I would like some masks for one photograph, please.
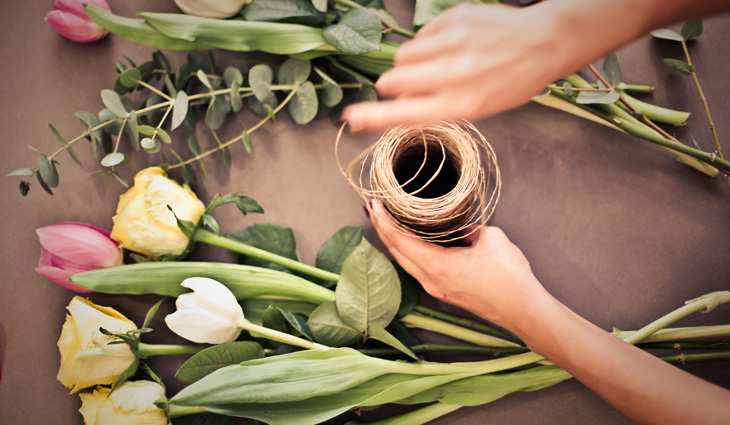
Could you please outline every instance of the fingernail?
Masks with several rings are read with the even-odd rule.
[[[363,208],[364,212],[368,219],[370,219],[370,212],[368,206],[363,206]]]

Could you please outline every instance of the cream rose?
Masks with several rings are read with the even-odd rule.
[[[153,403],[164,396],[164,389],[157,383],[150,381],[127,381],[120,385],[110,394],[110,389],[105,387],[99,387],[91,393],[80,394],[82,405],[79,410],[83,417],[86,425],[103,425],[107,424],[126,425],[166,425],[169,421],[164,411]]]
[[[173,257],[182,254],[189,244],[189,239],[178,227],[175,215],[180,219],[197,223],[205,211],[205,206],[187,186],[183,187],[175,181],[168,178],[161,167],[150,167],[137,173],[134,179],[134,186],[121,196],[117,209],[117,214],[113,217],[114,225],[110,237],[120,242],[122,247],[157,259],[164,257]],[[169,210],[168,205],[174,213]]]

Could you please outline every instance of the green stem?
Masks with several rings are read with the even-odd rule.
[[[699,93],[701,99],[709,122],[710,127],[717,149],[717,153],[720,158],[724,158],[722,150],[713,120],[712,119],[707,101],[695,71],[690,71],[691,76],[692,76]],[[693,67],[690,55],[687,47],[686,40],[683,38],[681,42],[688,64]],[[725,177],[730,185],[730,175]]]
[[[525,347],[488,347],[469,345],[433,344],[422,344],[409,347],[415,353],[442,352],[453,352],[476,353],[487,354],[495,356],[517,354],[530,351]],[[403,353],[399,350],[387,348],[365,348],[357,351],[370,356],[375,356],[402,355]]]
[[[519,347],[519,344],[460,326],[417,313],[411,313],[401,319],[402,322],[421,328],[437,332],[447,336],[482,346],[495,347]]]
[[[203,413],[207,412],[206,410],[200,407],[194,406],[179,406],[174,404],[170,404],[169,409],[168,418],[171,419],[194,414]]]
[[[511,341],[520,345],[524,345],[521,339],[511,333],[497,329],[481,322],[471,319],[462,317],[420,305],[416,305],[414,311],[416,312],[467,328],[478,330],[484,333],[506,340]]]
[[[682,339],[718,337],[725,337],[730,336],[730,325],[718,325],[714,326],[685,327],[681,328],[666,328],[658,331],[648,337],[643,339],[641,343],[672,341]],[[613,335],[618,337],[624,339],[635,333],[637,331],[626,331],[614,330]]]
[[[237,326],[242,329],[246,330],[257,336],[262,336],[268,339],[275,341],[300,347],[307,349],[328,349],[329,347],[282,332],[254,324],[245,319],[237,324]]]
[[[678,126],[684,125],[690,114],[690,112],[678,111],[653,105],[639,100],[629,95],[623,90],[616,90],[626,102],[638,112],[651,120]]]
[[[200,346],[188,345],[158,344],[148,344],[140,342],[137,349],[143,356],[168,355],[190,355],[195,354],[208,347],[207,346],[199,345]]]
[[[701,350],[724,349],[730,349],[730,341],[703,341],[699,342],[693,341],[675,341],[673,342],[658,342],[637,344],[637,347],[647,350],[650,349],[660,349],[683,350]]]
[[[730,360],[730,352],[724,351],[725,352],[703,353],[699,353],[671,355],[657,357],[670,363],[677,364],[689,364],[722,361],[726,361]]]
[[[278,255],[229,238],[224,237],[198,227],[193,235],[192,240],[220,247],[242,254],[247,255],[280,265],[295,271],[301,272],[313,277],[330,281],[335,282],[339,279],[339,275],[305,264],[301,262]]]

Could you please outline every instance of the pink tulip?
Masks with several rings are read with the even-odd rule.
[[[109,32],[91,20],[84,9],[83,4],[89,4],[110,11],[110,8],[106,0],[55,0],[54,10],[48,13],[45,18],[46,22],[57,32],[68,39],[78,42],[86,43],[93,42],[102,38]]]
[[[88,224],[71,222],[64,222],[36,229],[42,247],[38,267],[34,270],[67,289],[78,292],[89,293],[93,291],[78,286],[68,281],[69,276],[80,272],[121,265],[123,261],[122,249],[115,241],[111,239],[109,231]]]

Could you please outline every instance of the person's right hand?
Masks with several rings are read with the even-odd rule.
[[[430,295],[478,315],[496,324],[511,330],[519,329],[526,318],[525,312],[533,302],[543,302],[546,297],[551,298],[533,274],[527,260],[518,247],[513,244],[499,228],[491,226],[482,226],[463,241],[470,246],[447,248],[421,240],[396,229],[388,214],[379,202],[373,201],[370,217],[378,235],[396,261],[410,274],[419,281]]]

